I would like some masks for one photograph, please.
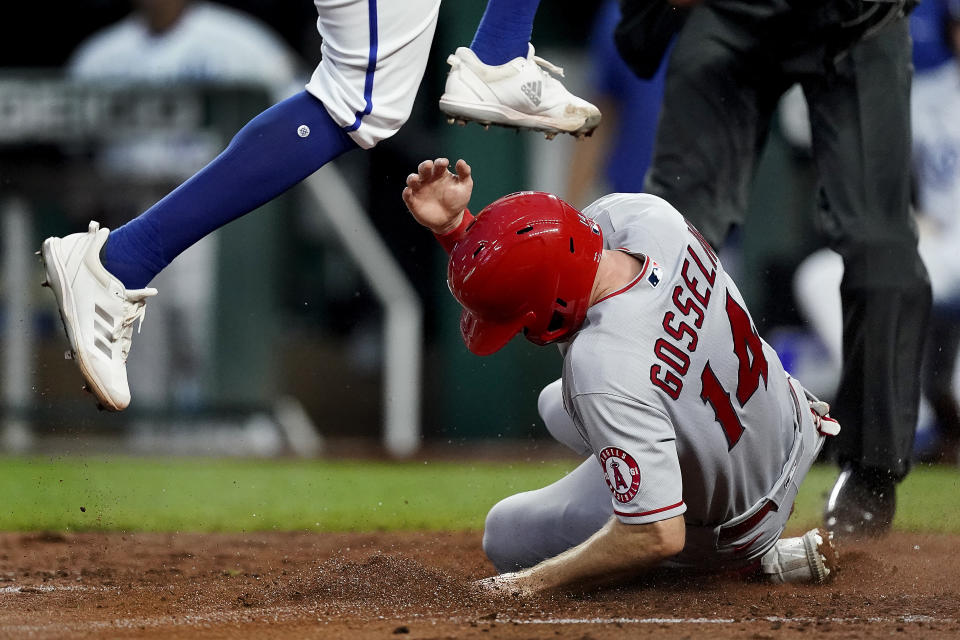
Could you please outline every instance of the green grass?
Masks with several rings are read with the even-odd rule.
[[[469,462],[417,463],[191,459],[65,458],[61,459],[10,459],[0,462],[0,484],[3,488],[0,510],[0,530],[112,530],[173,531],[310,530],[324,531],[414,529],[480,529],[487,509],[502,496],[544,485],[562,476],[571,465],[559,462],[490,464]]]
[[[960,533],[960,469],[943,466],[924,466],[916,467],[897,488],[897,511],[894,523],[896,529],[918,532],[945,533]],[[804,481],[795,504],[795,512],[789,524],[791,529],[806,529],[821,524],[821,511],[838,472],[834,467],[819,466],[814,468]]]
[[[518,462],[500,463],[460,462],[398,463],[359,461],[249,461],[197,459],[83,458],[29,459],[0,459],[0,484],[3,488],[0,506],[0,531],[71,530],[182,531],[238,531],[271,530],[360,531],[408,529],[481,529],[486,511],[500,498],[552,482],[574,466],[571,462]],[[899,488],[896,527],[910,530],[960,533],[960,470],[941,468],[919,468]],[[790,529],[817,525],[823,502],[836,473],[831,467],[816,467],[806,478]]]

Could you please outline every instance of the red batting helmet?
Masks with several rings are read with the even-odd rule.
[[[562,339],[579,328],[585,317],[594,280],[603,249],[602,232],[597,224],[554,195],[538,192],[522,192],[503,197],[484,208],[451,253],[448,268],[448,283],[451,291],[464,308],[461,318],[461,334],[468,348],[479,356],[496,352],[522,330],[529,341],[542,345]]]

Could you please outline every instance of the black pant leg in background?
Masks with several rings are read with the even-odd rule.
[[[810,107],[814,155],[822,185],[821,225],[832,247],[843,256],[845,269],[841,290],[843,309],[843,371],[833,413],[843,428],[833,444],[839,460],[890,472],[899,479],[908,472],[920,392],[920,367],[931,296],[928,277],[917,250],[917,234],[909,215],[911,59],[907,20],[902,19],[858,44],[838,62],[835,74],[804,79],[804,89]]]
[[[741,223],[745,215],[751,182],[759,155],[765,142],[771,117],[780,96],[790,83],[769,57],[757,52],[761,47],[759,32],[751,26],[755,18],[742,20],[709,4],[696,6],[690,14],[674,46],[667,71],[664,100],[657,132],[652,163],[643,190],[666,199],[695,225],[714,247],[722,245],[732,225]],[[774,3],[757,2],[756,10],[775,11]]]

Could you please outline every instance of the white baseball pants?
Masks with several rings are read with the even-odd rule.
[[[305,89],[321,101],[334,121],[342,127],[361,148],[369,148],[396,133],[408,118],[426,66],[439,12],[440,0],[314,0],[319,15],[317,27],[323,39],[321,61]]]

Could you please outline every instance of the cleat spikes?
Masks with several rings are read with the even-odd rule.
[[[64,359],[67,360],[72,360],[74,359],[74,355],[71,349],[64,352]]]
[[[589,128],[585,127],[574,131],[567,131],[548,127],[534,126],[527,126],[511,123],[509,124],[466,116],[452,115],[444,112],[443,117],[449,125],[466,126],[471,122],[478,125],[488,132],[493,125],[513,130],[517,135],[522,131],[526,131],[543,134],[547,140],[552,140],[561,134],[568,134],[580,140],[593,135],[596,127]]]

